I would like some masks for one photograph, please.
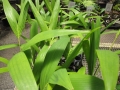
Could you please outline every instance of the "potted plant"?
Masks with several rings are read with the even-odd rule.
[[[16,10],[11,6],[8,0],[2,0],[3,6],[5,13],[7,19],[10,25],[12,30],[16,36],[18,40],[18,44],[13,44],[0,46],[0,50],[17,47],[19,47],[21,51],[11,57],[10,61],[0,56],[0,61],[6,64],[7,66],[0,69],[0,73],[9,72],[13,81],[15,84],[18,90],[67,90],[65,89],[74,90],[113,90],[116,86],[118,76],[119,66],[119,59],[116,53],[106,50],[99,50],[99,44],[101,28],[101,20],[99,16],[93,17],[91,18],[96,18],[95,20],[89,21],[91,17],[86,17],[86,13],[79,12],[73,8],[71,8],[72,14],[67,14],[60,6],[60,0],[45,0],[41,3],[39,3],[39,0],[35,0],[35,4],[30,0],[21,0],[20,10],[21,10],[19,15]],[[89,74],[90,75],[86,75],[85,71],[85,67],[83,67],[76,72],[69,70],[69,66],[75,57],[82,52],[84,52],[88,64]],[[94,76],[94,68],[96,61],[97,55],[100,62],[100,68],[102,73],[103,79],[98,78]],[[30,31],[30,38],[27,38],[24,36],[22,34],[26,22],[31,24]],[[78,44],[73,47],[72,48],[70,39],[75,36],[79,37],[82,40]],[[60,59],[64,54],[66,61],[62,66],[58,66]],[[28,12],[29,6],[34,14],[35,19],[31,19],[29,15],[28,16]],[[21,44],[20,37],[25,39],[26,43]],[[46,13],[43,7],[44,3],[48,11]],[[38,26],[41,29],[38,33]],[[115,65],[115,66],[111,68],[111,65]]]

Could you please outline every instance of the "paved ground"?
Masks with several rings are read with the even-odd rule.
[[[14,85],[8,73],[3,73],[5,74],[0,74],[0,90],[13,90],[14,89]],[[6,31],[6,35],[1,36],[4,38],[0,38],[0,45],[8,44],[13,43],[17,43],[17,41],[13,33],[9,31]],[[19,51],[19,49],[17,48],[12,49],[4,50],[0,51],[0,56],[4,57],[8,59],[10,59],[13,55]],[[101,40],[101,42],[105,44],[108,43],[110,44],[113,40],[115,36],[115,34],[111,34],[107,35],[102,35]],[[28,35],[26,36],[30,35],[27,33],[29,33],[28,29],[29,31],[28,27],[27,27],[23,34]],[[118,46],[119,48],[120,46],[119,47],[120,42],[120,35],[119,37],[116,41],[116,43]],[[0,67],[6,66],[4,64],[0,63]],[[24,42],[23,39],[22,42]]]

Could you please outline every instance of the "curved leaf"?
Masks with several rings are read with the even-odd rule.
[[[107,50],[97,50],[97,54],[100,62],[100,69],[102,73],[102,75],[104,82],[105,86],[105,90],[114,90],[116,86],[118,78],[119,68],[119,56],[115,53],[111,51]]]
[[[63,67],[68,68],[74,59],[79,53],[79,51],[80,51],[82,47],[83,41],[89,38],[92,33],[93,33],[101,27],[97,27],[99,28],[96,28],[92,30],[87,34],[85,35],[87,36],[83,36],[85,37],[81,40],[82,41],[77,44],[77,45],[73,47],[68,56],[66,60],[66,63],[63,64]],[[80,29],[80,31],[81,31],[81,30]]]
[[[1,57],[0,58],[0,62],[5,63],[3,64],[8,64],[9,61],[5,58]]]
[[[69,90],[74,90],[73,86],[72,85],[69,77],[66,69],[62,68],[63,69],[60,69],[54,72],[54,73],[51,78],[50,77],[49,83],[54,84],[56,84],[64,87]]]
[[[56,0],[54,8],[50,19],[50,23],[49,30],[51,30],[55,29],[57,24],[59,16],[58,18],[59,14],[60,8],[60,0]]]
[[[2,50],[12,48],[20,46],[17,44],[10,44],[8,45],[4,45],[0,46],[0,50]]]
[[[7,19],[12,29],[16,36],[17,36],[18,32],[17,31],[17,23],[19,16],[17,12],[10,4],[8,0],[2,0],[3,4],[4,11]]]
[[[0,74],[3,73],[8,72],[8,68],[6,67],[2,67],[4,68],[0,68]]]
[[[104,84],[103,80],[100,79],[96,77],[87,75],[81,75],[76,73],[74,74],[70,74],[69,77],[70,75],[70,79],[74,88],[74,90],[105,90],[104,85]]]
[[[51,30],[45,31],[40,33],[35,36],[25,44],[22,45],[21,48],[22,51],[26,50],[26,49],[35,44],[41,41],[49,39],[54,37],[67,35],[74,34],[83,33],[84,34],[90,32],[87,30],[82,31],[84,30],[73,30],[61,29],[63,30],[59,29],[61,30]]]
[[[20,52],[18,53],[12,57],[12,58],[8,64],[8,69],[12,79],[14,82],[18,90],[38,90],[38,88],[34,77],[30,66],[28,61],[27,58],[23,52]]]
[[[27,10],[28,12],[29,5],[28,0],[25,0],[24,3],[21,4],[21,9],[20,14],[18,19],[17,30],[16,28],[17,32],[17,36],[18,38],[22,35],[21,34],[25,27],[25,24],[28,13]]]
[[[71,24],[75,24],[80,25],[80,23],[74,20],[70,20],[70,21],[61,22],[61,25]]]
[[[50,47],[51,46],[45,45],[43,47],[38,54],[36,60],[35,58],[35,63],[33,68],[33,72],[36,80],[37,82],[38,80],[39,79],[42,68],[46,54],[48,51]]]
[[[41,31],[45,31],[48,30],[48,26],[47,25],[43,19],[39,12],[31,0],[29,0],[29,3],[33,13],[40,27]]]
[[[50,13],[52,13],[52,7],[50,1],[51,0],[44,0],[46,6]]]
[[[31,24],[30,33],[30,39],[34,37],[34,36],[38,34],[38,25],[36,20],[34,19],[32,19],[28,22]]]
[[[44,62],[44,66],[43,66],[40,78],[40,89],[43,90],[47,88],[48,88],[49,81],[50,79],[57,67],[60,59],[61,58],[68,43],[70,39],[68,38],[70,37],[65,36],[67,37],[61,37],[60,40],[59,40],[54,43],[53,44],[49,50],[47,54]]]
[[[97,49],[99,48],[100,38],[100,32],[101,28],[98,28],[97,32],[96,30],[92,35],[91,33],[90,39],[90,43],[89,54],[89,58],[87,59],[90,59],[86,61],[88,61],[88,70],[89,74],[91,74],[92,75],[94,71],[95,64],[97,59],[96,50]],[[94,29],[98,27],[101,27],[101,23],[99,15],[97,18],[96,16],[96,22],[92,21],[91,24],[91,28]]]

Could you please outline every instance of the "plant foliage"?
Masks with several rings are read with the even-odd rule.
[[[21,51],[16,54],[9,60],[5,59],[7,58],[0,57],[0,62],[4,63],[7,66],[0,68],[0,73],[9,72],[12,79],[18,90],[75,90],[114,90],[116,86],[117,82],[119,69],[119,59],[118,55],[119,51],[118,52],[114,52],[107,50],[99,50],[101,31],[102,26],[101,17],[96,14],[91,12],[93,16],[89,16],[88,12],[82,12],[74,8],[74,6],[70,8],[63,8],[59,0],[43,0],[40,2],[39,0],[35,0],[35,3],[31,0],[21,0],[20,6],[20,14],[12,6],[8,0],[2,0],[4,11],[9,24],[13,32],[18,40],[18,43],[0,46],[0,50],[18,47]],[[79,68],[79,70],[75,71],[70,70],[69,66],[70,66],[76,56],[83,53],[84,53],[88,66],[88,76],[85,67]],[[100,64],[100,68],[103,79],[94,76],[96,62],[98,57]],[[30,25],[30,38],[25,38],[27,37],[22,35],[26,23]],[[76,37],[80,39],[79,43],[74,46],[72,46],[71,38]],[[86,0],[82,3],[88,6],[95,3],[90,0]],[[63,64],[59,66],[60,59],[64,56],[66,60]],[[29,9],[33,12],[34,18],[29,15]],[[21,42],[20,37],[26,41],[23,45]],[[75,3],[80,3],[84,0],[75,0]],[[62,1],[66,4],[72,1],[68,0]],[[102,32],[103,34],[107,27],[105,27]],[[119,88],[119,85],[116,87]]]

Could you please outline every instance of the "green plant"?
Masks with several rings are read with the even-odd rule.
[[[120,11],[120,4],[116,4],[113,8],[113,10]]]
[[[39,0],[35,0],[35,4],[30,0],[21,0],[20,10],[21,10],[19,15],[16,10],[11,6],[8,0],[2,0],[3,6],[5,13],[7,19],[15,35],[18,40],[18,44],[13,44],[0,46],[0,50],[17,47],[21,50],[11,58],[10,61],[0,56],[0,61],[6,64],[7,66],[0,69],[0,73],[9,72],[13,81],[18,89],[19,90],[67,90],[65,89],[72,90],[112,90],[115,88],[117,81],[119,66],[119,59],[116,53],[109,51],[105,50],[98,50],[100,37],[101,23],[101,19],[99,16],[91,17],[86,17],[86,13],[80,12],[72,8],[70,9],[71,13],[67,14],[64,10],[60,8],[60,0],[45,0],[41,3],[39,3]],[[70,71],[67,69],[73,60],[82,50],[84,52],[88,63],[89,75],[85,75],[85,67],[83,67],[76,72]],[[103,80],[93,76],[97,55],[100,62],[100,68],[103,76]],[[25,23],[29,23],[31,25],[30,30],[30,38],[26,38],[26,37],[22,35],[22,32],[25,27]],[[76,36],[82,39],[76,46],[72,47],[70,39],[75,36]],[[57,66],[63,54],[65,55],[66,61],[62,66]],[[29,5],[34,15],[35,19],[31,19],[28,13]],[[20,37],[22,37],[27,43],[21,44]],[[47,12],[46,13],[43,7],[45,4],[47,8]],[[90,18],[95,18],[95,20],[89,21]],[[40,27],[40,31],[38,31],[38,27]],[[114,68],[110,66],[115,65]]]

